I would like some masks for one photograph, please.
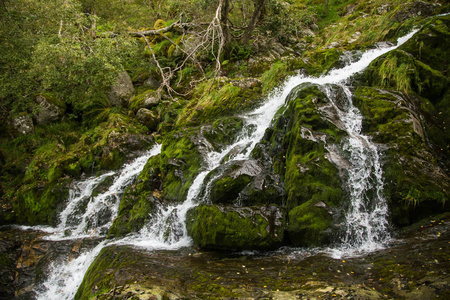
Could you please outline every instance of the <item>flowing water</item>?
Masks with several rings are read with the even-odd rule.
[[[287,79],[285,83],[272,94],[263,106],[250,113],[243,116],[247,127],[253,129],[252,134],[244,134],[232,145],[220,152],[216,152],[211,148],[205,156],[205,165],[201,173],[196,178],[190,188],[186,199],[182,204],[159,208],[150,221],[140,232],[122,239],[107,242],[103,241],[89,251],[72,260],[67,259],[51,267],[51,274],[37,291],[39,299],[72,299],[88,267],[103,247],[113,244],[130,244],[154,250],[175,249],[191,245],[191,241],[186,231],[185,224],[186,212],[204,199],[198,199],[208,173],[218,167],[225,156],[234,148],[244,149],[230,159],[235,160],[246,159],[254,147],[261,139],[276,113],[284,104],[291,90],[300,84],[308,82],[321,85],[323,90],[328,96],[339,113],[339,117],[349,137],[341,145],[349,163],[347,187],[351,196],[351,202],[346,215],[345,228],[346,235],[342,238],[341,245],[336,248],[327,250],[332,256],[339,257],[381,248],[389,239],[386,201],[383,196],[383,188],[382,171],[376,145],[371,142],[369,138],[361,133],[362,116],[352,104],[350,91],[345,83],[348,78],[367,67],[372,60],[389,51],[394,49],[409,39],[415,32],[398,40],[397,46],[385,46],[365,52],[358,61],[350,63],[343,68],[331,71],[328,75],[316,78],[299,75]],[[125,167],[119,175],[109,173],[77,183],[71,192],[67,208],[60,214],[60,223],[49,238],[55,240],[102,236],[106,233],[117,213],[120,199],[127,185],[131,184],[136,177],[142,170],[149,157],[160,152],[160,145]],[[334,103],[334,94],[329,84],[338,84],[344,92],[347,102],[343,105]],[[114,178],[111,186],[105,191],[92,196],[98,186],[110,178]]]

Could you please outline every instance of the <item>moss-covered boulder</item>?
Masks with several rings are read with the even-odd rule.
[[[135,112],[135,113],[140,109],[142,108],[151,109],[155,107],[160,103],[161,99],[161,92],[152,90],[148,90],[136,96],[131,99],[129,108]]]
[[[161,159],[160,163],[163,194],[163,199],[174,202],[183,202],[187,194],[190,186],[199,172],[203,164],[202,155],[202,148],[204,145],[201,140],[197,139],[198,126],[195,128],[187,128],[176,131],[164,138],[162,145]]]
[[[159,119],[157,114],[153,111],[146,108],[141,108],[137,111],[136,118],[142,125],[146,126],[149,130],[154,131],[156,131],[159,123]]]
[[[126,71],[122,71],[117,77],[115,84],[111,86],[109,91],[107,95],[109,99],[112,106],[128,107],[129,101],[135,92],[135,90],[131,78]]]
[[[311,200],[296,207],[289,211],[289,224],[287,229],[290,243],[296,246],[309,247],[320,246],[331,242],[333,237],[333,225],[334,219],[330,207],[323,202],[316,199],[311,199]]]
[[[388,198],[391,218],[396,225],[405,226],[418,221],[422,218],[433,214],[437,214],[450,209],[450,178],[445,170],[446,160],[432,146],[427,137],[427,128],[430,124],[424,121],[426,113],[420,107],[434,107],[428,100],[413,95],[405,96],[397,93],[366,87],[360,87],[355,92],[354,102],[361,110],[364,117],[365,129],[373,137],[374,141],[382,143],[389,147],[383,152],[383,164],[385,188]]]
[[[186,227],[195,244],[204,249],[233,250],[253,250],[258,249],[262,250],[275,249],[281,245],[284,237],[284,214],[277,206],[257,207],[240,207],[209,205],[201,205],[194,208],[189,211],[186,219]]]
[[[333,112],[327,113],[326,108],[330,107],[328,98],[317,85],[305,84],[296,88],[291,94],[287,108],[278,118],[273,127],[267,130],[263,142],[267,144],[269,153],[273,160],[274,171],[279,174],[285,183],[287,196],[287,208],[291,209],[308,201],[314,196],[319,197],[329,205],[335,206],[340,203],[342,195],[342,183],[339,173],[337,159],[338,153],[330,153],[331,145],[339,143],[345,132],[339,128],[331,121],[336,121],[332,118]]]
[[[58,99],[49,95],[39,95],[34,99],[37,105],[33,112],[33,117],[37,125],[41,125],[50,123],[59,120],[63,115],[66,109],[64,101]]]
[[[285,194],[284,185],[279,176],[271,172],[272,168],[270,164],[270,160],[266,161],[258,159],[247,159],[249,160],[231,161],[219,167],[210,173],[204,180],[210,183],[205,186],[202,192],[208,201],[215,204],[233,204],[241,206],[266,205],[275,204],[281,206],[285,204]]]

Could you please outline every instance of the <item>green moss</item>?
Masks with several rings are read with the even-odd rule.
[[[53,183],[44,185],[38,182],[21,186],[17,192],[13,204],[14,213],[16,214],[18,222],[28,224],[45,224],[56,225],[56,211],[58,204],[68,197],[68,184],[70,180],[66,179]]]
[[[210,128],[208,128],[204,131],[204,135],[208,140],[214,147],[216,149],[221,149],[233,143],[238,135],[241,131],[243,127],[243,119],[236,117],[225,117],[214,121]]]
[[[197,245],[202,248],[226,250],[259,249],[273,249],[281,245],[283,238],[284,224],[275,224],[281,221],[277,217],[270,213],[262,211],[257,208],[235,208],[229,209],[222,207],[207,205],[201,205],[189,211],[186,220],[187,229],[189,234]]]
[[[192,141],[195,141],[195,131],[199,128],[184,128],[186,129],[174,133],[163,140],[161,156],[161,171],[163,186],[163,197],[168,200],[179,202],[184,200],[187,194],[189,188],[199,171],[202,164],[202,159],[196,144]]]
[[[450,16],[446,16],[434,17],[423,26],[416,35],[399,48],[413,55],[416,60],[419,60],[433,69],[442,72],[446,72],[449,64],[450,50],[450,32],[449,28],[450,24]]]
[[[289,219],[288,232],[291,243],[296,246],[308,246],[306,247],[320,246],[330,242],[332,233],[331,229],[333,222],[333,218],[326,208],[317,206],[314,205],[320,202],[315,199],[311,199],[311,200],[289,211]]]
[[[324,104],[327,98],[316,86],[307,84],[297,88],[289,101],[288,109],[284,110],[284,116],[280,116],[274,127],[269,139],[274,156],[273,161],[274,170],[284,179],[287,195],[287,208],[291,209],[309,200],[315,195],[320,195],[328,205],[337,205],[340,201],[342,184],[336,168],[327,158],[327,152],[322,141],[309,139],[308,135],[317,134],[326,135],[328,142],[338,143],[344,134],[333,124],[322,117],[316,105]],[[305,136],[302,130],[306,130]]]
[[[284,79],[288,74],[288,66],[286,62],[282,61],[278,61],[272,65],[271,68],[262,74],[261,79],[263,83],[263,91],[262,89],[263,94],[266,94],[272,90],[277,86],[279,85],[283,78]]]
[[[148,91],[144,91],[131,99],[129,108],[135,112],[137,112],[141,107],[142,109],[145,99],[146,99],[150,97],[155,97],[159,99],[160,97],[159,93],[157,91],[151,90],[146,90]]]
[[[227,80],[224,82],[215,82],[211,80],[200,84],[194,92],[194,97],[190,102],[183,110],[178,117],[177,124],[180,127],[189,124],[196,125],[209,120],[232,115],[237,112],[242,112],[254,107],[261,99],[261,88],[257,85],[252,85],[247,88],[241,87]],[[217,89],[215,84],[220,85]]]
[[[331,69],[336,66],[342,53],[334,47],[329,49],[324,49],[306,53],[304,57],[311,63],[306,66],[309,74],[315,76],[324,74]]]
[[[154,209],[154,201],[158,200],[161,193],[161,171],[159,167],[160,161],[160,156],[157,155],[150,158],[146,164],[143,170],[139,175],[135,183],[127,187],[121,200],[117,217],[115,219],[108,233],[108,237],[115,237],[122,236],[131,232],[139,231],[149,219]]]
[[[82,282],[78,289],[74,299],[90,299],[95,295],[104,290],[109,290],[115,277],[115,272],[122,267],[132,264],[134,262],[134,258],[130,256],[126,249],[122,249],[114,247],[106,247],[108,248],[103,248],[85,274]]]
[[[233,202],[238,196],[238,195],[242,190],[251,180],[251,176],[245,175],[247,174],[243,174],[235,178],[227,176],[221,178],[213,182],[210,193],[210,199],[212,203],[216,203],[229,204]]]

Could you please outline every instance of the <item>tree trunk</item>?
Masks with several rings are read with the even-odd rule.
[[[248,44],[252,36],[254,28],[256,27],[256,25],[260,18],[265,5],[265,0],[254,0],[254,10],[252,18],[250,22],[243,35],[242,40],[243,44]]]
[[[230,10],[230,0],[223,0],[223,6],[221,10],[221,17],[220,21],[224,38],[224,42],[225,48],[230,44],[231,38],[231,34],[230,30],[228,17]]]

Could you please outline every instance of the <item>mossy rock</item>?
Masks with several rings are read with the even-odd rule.
[[[35,184],[22,185],[16,194],[16,198],[13,203],[13,207],[18,223],[34,225],[41,224],[56,225],[57,219],[57,212],[60,204],[69,197],[68,189],[70,178],[56,182],[43,185],[37,181]]]
[[[287,229],[290,242],[295,246],[312,247],[322,246],[331,242],[333,237],[333,217],[330,208],[323,202],[316,199],[311,199],[311,200],[296,207],[289,211],[289,224]]]
[[[291,209],[308,201],[315,195],[320,196],[328,205],[335,206],[340,203],[342,195],[342,182],[337,168],[330,160],[323,139],[326,139],[327,143],[339,143],[345,133],[341,130],[322,114],[319,108],[327,104],[328,100],[326,96],[317,85],[304,84],[294,89],[288,101],[288,107],[279,114],[273,127],[268,130],[264,138],[269,144],[269,153],[272,158],[274,171],[284,180],[287,196],[287,208]]]
[[[211,126],[206,126],[203,128],[204,136],[213,146],[215,150],[220,150],[233,143],[241,132],[243,125],[243,120],[238,117],[225,117],[214,121]]]
[[[186,198],[190,186],[199,172],[202,165],[202,157],[199,148],[198,140],[196,138],[196,134],[199,128],[187,128],[175,132],[165,137],[162,144],[161,161],[161,177],[163,188],[163,198],[168,201],[181,202]]]
[[[368,69],[364,72],[369,85],[386,89],[390,89],[408,93],[414,92],[424,97],[429,99],[434,103],[438,102],[442,97],[448,86],[448,78],[438,71],[433,69],[428,65],[415,59],[412,55],[402,50],[393,50],[375,60],[370,64]]]
[[[354,102],[359,108],[364,117],[364,128],[367,133],[373,136],[374,141],[382,143],[388,147],[383,153],[383,167],[385,187],[391,217],[394,224],[401,226],[406,226],[418,221],[422,218],[445,211],[450,210],[450,179],[445,171],[445,167],[448,163],[448,159],[442,156],[442,149],[434,146],[428,139],[429,127],[437,129],[432,123],[426,121],[426,115],[433,110],[433,105],[424,98],[409,96],[368,87],[360,87],[355,90]],[[441,136],[446,137],[442,131]]]
[[[150,158],[139,175],[135,183],[127,187],[121,200],[117,217],[115,218],[111,227],[108,233],[108,237],[116,237],[125,235],[131,232],[136,232],[140,230],[150,218],[151,214],[154,210],[156,203],[158,203],[162,188],[160,164],[160,155],[157,155]]]
[[[129,108],[136,113],[137,113],[138,110],[142,108],[151,109],[157,106],[161,100],[161,96],[160,92],[152,90],[148,90],[144,92],[143,92],[132,98]]]
[[[121,280],[119,271],[123,268],[127,268],[136,262],[135,257],[128,251],[126,247],[122,248],[115,246],[111,246],[102,249],[94,261],[89,267],[83,278],[82,282],[78,289],[74,299],[90,299],[97,294],[109,289],[116,280]],[[131,277],[126,282],[127,278],[123,278],[124,282],[122,283],[131,283],[131,280],[136,280]],[[123,273],[121,277],[127,277]]]
[[[201,205],[190,210],[186,218],[186,224],[188,232],[197,246],[206,249],[229,250],[266,250],[278,248],[282,243],[284,235],[284,214],[277,206],[261,207],[239,207],[208,205]]]
[[[199,85],[194,92],[193,98],[179,115],[176,123],[178,126],[197,125],[212,121],[227,116],[231,116],[239,112],[243,112],[256,107],[262,99],[261,86],[257,84],[244,85],[246,80],[242,80],[232,81],[226,78],[219,78],[216,82],[212,81],[205,82]]]
[[[449,64],[450,50],[450,15],[434,17],[428,22],[409,40],[402,45],[399,49],[403,50],[413,55],[415,59],[420,61],[434,69],[443,72],[447,72]]]

